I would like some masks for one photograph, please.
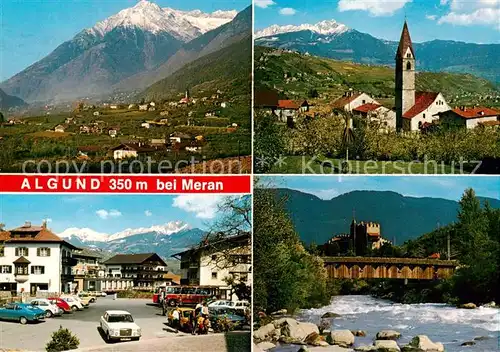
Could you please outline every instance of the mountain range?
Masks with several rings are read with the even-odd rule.
[[[90,28],[84,29],[72,39],[60,45],[46,57],[0,84],[7,94],[15,95],[29,102],[40,101],[62,101],[82,97],[90,97],[116,90],[131,91],[142,89],[171,74],[187,63],[205,55],[230,45],[241,37],[241,32],[251,33],[251,11],[249,7],[244,12],[249,19],[247,25],[242,27],[242,16],[238,16],[236,11],[217,11],[210,13],[204,13],[198,10],[190,11],[181,11],[168,8],[163,8],[152,2],[141,0],[134,7],[125,9]]]
[[[199,243],[205,234],[205,232],[197,228],[191,228],[188,224],[178,221],[161,225],[157,225],[147,228],[140,228],[128,229],[112,234],[103,233],[97,232],[89,228],[68,228],[57,235],[78,247],[85,248],[94,249],[116,254],[119,253],[147,253],[154,252],[165,258],[169,258],[173,254],[187,249]]]
[[[275,25],[256,32],[256,45],[287,49],[324,57],[367,64],[386,65],[393,65],[398,42],[379,39],[368,34],[357,31],[335,21],[321,21],[315,25],[307,24],[296,26],[279,26]],[[498,58],[500,54],[500,44],[479,44],[440,40],[434,40],[429,42],[413,43],[416,54],[418,69],[422,71],[471,73],[500,85],[500,69],[498,65]]]
[[[384,191],[355,191],[343,194],[328,200],[321,199],[314,195],[295,190],[282,189],[276,189],[278,197],[287,197],[286,209],[301,239],[308,244],[313,243],[322,244],[336,235],[349,232],[351,222],[354,216],[357,221],[374,222],[380,223],[382,236],[391,241],[396,240],[396,244],[400,245],[410,239],[414,239],[439,227],[456,222],[459,205],[456,201],[438,198],[420,198],[405,196],[394,192]],[[480,198],[482,202],[487,201],[494,208],[500,208],[500,200],[491,198]]]

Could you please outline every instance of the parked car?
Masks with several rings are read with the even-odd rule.
[[[107,295],[107,293],[102,291],[98,291],[94,292],[90,292],[97,297],[106,297]]]
[[[62,295],[61,298],[70,297],[79,302],[83,308],[88,308],[90,304],[90,300],[89,299],[84,297],[82,298],[78,297],[77,295],[73,295],[65,294],[66,295]]]
[[[56,297],[50,297],[47,299],[55,304],[66,313],[72,313],[73,311],[71,306],[65,301],[60,298]]]
[[[134,340],[139,340],[141,336],[141,329],[134,321],[133,317],[129,312],[120,310],[111,310],[105,312],[103,316],[101,316],[100,321],[100,327],[105,336],[108,342],[115,340],[123,340],[127,339]]]
[[[213,310],[226,309],[231,309],[236,311],[239,313],[243,313],[247,310],[250,309],[250,305],[248,301],[234,301],[224,300],[220,300],[218,301],[214,301],[208,304],[209,309]]]
[[[233,314],[234,310],[230,309],[224,309],[220,308],[210,314],[209,317],[214,332],[223,332],[227,331],[229,325],[231,330],[236,330],[241,329],[246,322],[246,318],[237,314]]]
[[[5,320],[13,321],[17,321],[24,325],[30,322],[37,322],[45,320],[45,312],[38,308],[29,304],[13,303],[9,303],[4,306],[4,308],[0,308],[0,319]]]
[[[68,303],[69,306],[71,307],[72,311],[83,310],[84,308],[84,307],[80,301],[80,300],[77,299],[77,297],[71,296],[61,296],[60,298]]]
[[[95,303],[97,299],[97,297],[96,295],[89,292],[80,292],[78,295],[79,298],[84,299],[88,299],[89,303]]]
[[[54,316],[59,316],[63,314],[65,312],[60,308],[56,305],[56,304],[49,300],[44,298],[38,298],[31,300],[29,303],[32,305],[41,309],[45,312],[45,316],[46,318],[50,318]]]

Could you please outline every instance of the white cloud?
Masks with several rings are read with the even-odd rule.
[[[440,0],[440,4],[443,6],[447,4],[448,2],[448,0]]]
[[[426,15],[426,19],[433,21],[435,21],[437,19],[437,15]]]
[[[153,213],[149,210],[147,210],[144,212],[145,216],[149,217],[153,215]]]
[[[279,10],[279,14],[287,16],[294,15],[298,12],[295,9],[291,8],[283,8]]]
[[[109,210],[101,209],[97,211],[96,210],[96,215],[105,220],[110,218],[114,218],[122,216],[122,214],[120,211],[113,209]]]
[[[255,6],[262,8],[266,8],[268,7],[277,4],[272,0],[255,0],[254,2]]]
[[[411,0],[340,0],[338,4],[338,10],[342,12],[355,10],[368,11],[371,15],[376,16],[381,16],[392,15],[398,10],[404,7],[408,3],[413,1]]]
[[[187,195],[181,195],[174,198],[173,202],[173,206],[188,212],[195,213],[197,218],[208,219],[212,219],[215,217],[217,210],[217,206],[222,198],[221,196],[207,195],[199,195],[189,194]]]
[[[450,0],[445,4],[449,4],[450,9],[449,13],[439,18],[438,23],[441,24],[445,23],[462,26],[470,26],[477,25],[490,26],[500,31],[500,0],[479,0],[475,1],[465,0]]]

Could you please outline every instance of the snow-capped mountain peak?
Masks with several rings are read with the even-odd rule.
[[[139,234],[146,233],[155,232],[160,235],[171,235],[178,232],[191,229],[190,225],[181,221],[174,221],[161,225],[154,225],[150,227],[130,228],[124,230],[113,234],[101,233],[88,228],[69,228],[58,234],[62,238],[67,238],[76,237],[83,242],[109,242]]]
[[[237,15],[236,11],[216,11],[210,14],[198,10],[188,11],[181,11],[169,8],[162,8],[155,3],[147,0],[140,0],[135,6],[125,9],[110,17],[98,23],[93,27],[85,31],[96,36],[103,36],[118,27],[133,28],[138,28],[156,34],[162,32],[166,32],[180,40],[186,42],[195,38],[232,20]]]
[[[339,23],[334,20],[326,20],[313,24],[289,25],[282,26],[274,25],[264,29],[256,32],[255,35],[256,38],[266,37],[280,34],[304,31],[308,30],[322,35],[328,35],[341,34],[346,32],[350,29],[346,25]]]

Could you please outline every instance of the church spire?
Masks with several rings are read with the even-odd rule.
[[[405,19],[405,21],[398,48],[396,58],[402,58],[404,57],[406,53],[408,48],[410,48],[410,49],[414,59],[415,55],[408,27],[407,21]]]

